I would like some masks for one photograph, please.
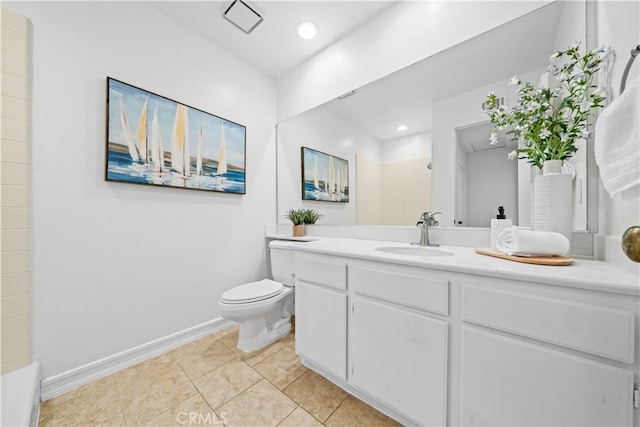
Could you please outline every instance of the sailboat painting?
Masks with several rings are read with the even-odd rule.
[[[302,175],[302,200],[309,200],[337,202],[349,202],[349,178],[348,161],[307,147],[301,147]]]
[[[106,180],[133,183],[240,194],[246,194],[245,176],[246,154],[246,128],[242,125],[111,78],[107,76],[107,99]]]

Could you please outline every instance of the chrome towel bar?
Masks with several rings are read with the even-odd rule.
[[[634,60],[640,53],[640,45],[636,45],[630,52],[631,57],[629,59],[626,65],[622,76],[620,90],[620,94],[622,94],[625,88],[629,72]]]

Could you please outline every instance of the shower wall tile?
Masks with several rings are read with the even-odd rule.
[[[1,149],[0,154],[1,228],[0,239],[2,287],[1,308],[2,347],[0,357],[2,361],[0,373],[4,374],[29,364],[32,358],[31,341],[31,281],[32,273],[31,176],[30,108],[31,103],[30,88],[31,25],[28,19],[2,7],[0,15],[1,30],[0,75],[1,81],[0,110],[1,122],[0,133]]]

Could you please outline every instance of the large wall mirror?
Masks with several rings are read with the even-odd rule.
[[[507,83],[513,75],[537,84],[546,80],[550,54],[577,41],[585,45],[586,25],[586,6],[584,2],[560,1],[552,3],[360,88],[279,124],[277,149],[278,215],[280,223],[287,209],[303,206],[317,209],[325,215],[323,224],[414,225],[421,212],[433,210],[442,211],[440,225],[445,226],[488,227],[499,206],[504,206],[508,215],[516,224],[527,226],[530,220],[530,183],[534,173],[524,161],[508,160],[508,153],[515,148],[515,142],[502,137],[497,145],[489,145],[489,137],[492,127],[482,107],[488,91],[494,91],[508,106],[515,103],[516,93]],[[302,201],[300,183],[300,146],[305,146],[349,160],[350,204]],[[572,160],[577,170],[574,229],[586,229],[586,149],[582,149]]]

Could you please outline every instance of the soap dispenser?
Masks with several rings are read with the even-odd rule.
[[[491,249],[495,251],[497,239],[501,232],[506,229],[512,227],[512,220],[506,218],[503,206],[498,206],[498,214],[495,219],[491,219]]]

